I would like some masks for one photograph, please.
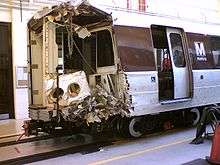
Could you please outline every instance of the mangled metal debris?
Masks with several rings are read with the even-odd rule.
[[[77,122],[81,121],[87,123],[87,124],[96,122],[100,122],[103,120],[108,120],[112,116],[119,115],[123,117],[128,117],[130,114],[130,108],[131,110],[130,104],[125,102],[121,99],[115,97],[106,90],[100,85],[96,85],[93,89],[90,90],[84,71],[79,71],[74,73],[61,75],[59,79],[59,87],[62,91],[62,93],[59,97],[59,104],[61,111],[62,116],[66,121]],[[46,92],[46,98],[47,102],[46,106],[47,110],[45,109],[41,109],[37,110],[32,107],[32,111],[30,108],[30,117],[37,120],[40,119],[45,121],[49,121],[52,117],[51,112],[56,109],[56,97],[53,95],[56,90],[56,80],[55,76],[50,76],[46,82],[45,80]],[[40,110],[40,113],[36,112]]]
[[[96,122],[100,122],[103,120],[108,120],[111,116],[120,115],[123,117],[128,117],[130,113],[129,108],[130,110],[130,108],[129,104],[124,103],[123,101],[119,99],[114,97],[101,87],[101,86],[97,85],[92,91],[90,96],[86,97],[82,102],[74,104],[65,108],[62,110],[63,114],[63,117],[67,120],[72,121],[76,121],[80,119],[85,120],[87,124]]]
[[[43,19],[47,17],[47,20],[60,26],[65,26],[72,30],[76,31],[76,32],[80,30],[78,29],[83,29],[83,31],[89,32],[85,29],[95,25],[99,24],[99,26],[108,25],[112,23],[112,19],[111,14],[109,14],[98,9],[92,6],[86,1],[83,2],[77,5],[74,5],[69,2],[67,3],[62,3],[62,4],[58,6],[54,6],[53,8],[49,9],[50,8],[45,8],[42,10],[37,12],[29,22],[28,25],[29,28],[35,31],[37,31],[38,28],[43,25]]]
[[[118,66],[119,59],[115,57],[115,47],[113,43],[111,26],[112,24],[112,15],[98,9],[83,1],[78,5],[71,5],[71,3],[64,3],[51,9],[45,9],[34,16],[28,23],[29,34],[32,44],[30,47],[31,56],[31,80],[29,112],[29,116],[36,125],[37,130],[39,126],[44,132],[49,132],[56,127],[61,127],[66,130],[66,125],[72,125],[73,127],[82,128],[93,125],[105,123],[112,126],[110,122],[115,121],[116,118],[129,117],[132,109],[131,104],[131,97],[127,90],[129,85],[124,72],[119,70]]]
[[[79,71],[74,73],[68,74],[64,74],[59,76],[59,88],[61,88],[63,92],[62,96],[60,96],[59,101],[59,105],[62,107],[64,107],[72,105],[77,102],[80,102],[85,98],[90,95],[90,89],[87,81],[86,76],[84,71]],[[46,91],[47,108],[48,107],[54,107],[54,103],[56,103],[56,97],[54,97],[54,93],[56,90],[56,77],[50,77],[49,79],[45,81]]]

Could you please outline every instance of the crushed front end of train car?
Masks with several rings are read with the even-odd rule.
[[[124,117],[128,117],[131,111],[130,99],[127,92],[128,84],[126,81],[126,75],[118,69],[119,63],[114,42],[112,31],[112,16],[92,6],[87,1],[78,5],[74,5],[70,3],[64,3],[58,6],[52,7],[51,9],[45,8],[35,14],[28,24],[29,34],[29,116],[31,120],[25,122],[24,126],[26,135],[36,134],[40,131],[51,133],[61,129],[66,130],[70,133],[74,130],[78,130],[99,123],[107,123],[105,127],[112,127],[108,122],[112,122],[117,116]]]

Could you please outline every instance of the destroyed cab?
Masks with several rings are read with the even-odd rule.
[[[127,91],[128,86],[126,82],[126,76],[120,68],[116,46],[114,40],[112,25],[112,16],[84,2],[78,5],[73,5],[66,3],[56,6],[51,9],[46,8],[36,13],[28,24],[29,46],[29,116],[31,120],[25,122],[26,133],[27,135],[35,133],[39,130],[47,132],[51,132],[58,127],[64,129],[83,125],[87,126],[91,123],[106,121],[115,116],[129,116],[130,107],[129,98]]]

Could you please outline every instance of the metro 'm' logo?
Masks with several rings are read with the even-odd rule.
[[[204,46],[203,42],[194,42],[196,53],[197,61],[207,61],[207,59]]]

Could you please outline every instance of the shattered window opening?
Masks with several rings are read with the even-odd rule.
[[[102,31],[97,32],[97,67],[111,66],[114,65],[114,58],[113,54],[112,41],[111,36],[109,32],[110,31],[104,30]]]
[[[95,32],[92,32],[90,36],[83,39],[81,38],[75,33],[72,34],[72,43],[73,44],[68,44],[69,41],[68,34],[68,31],[61,27],[57,29],[57,37],[56,41],[58,45],[59,58],[61,58],[63,52],[64,73],[72,73],[80,70],[84,70],[86,73],[88,75],[96,73],[96,71],[97,67],[101,67],[110,66],[114,65],[114,58],[112,42],[111,35],[109,31],[108,30],[104,30]],[[72,45],[72,50],[71,48],[72,53],[70,54],[69,50],[69,46],[70,46]],[[59,50],[62,49],[64,50]]]

